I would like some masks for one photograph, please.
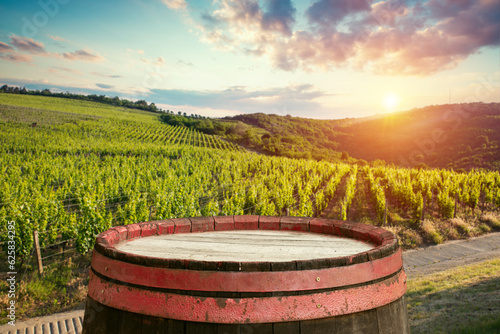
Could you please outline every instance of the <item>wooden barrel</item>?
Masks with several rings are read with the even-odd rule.
[[[89,286],[82,333],[92,334],[101,333],[308,333],[389,333],[400,334],[409,333],[408,319],[405,298],[406,276],[403,270],[401,253],[396,236],[392,233],[371,225],[317,218],[250,216],[225,216],[187,218],[158,221],[115,227],[98,236],[92,258]]]

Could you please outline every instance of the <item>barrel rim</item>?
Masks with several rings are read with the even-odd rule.
[[[241,215],[243,216],[221,216],[199,217],[169,219],[137,223],[124,226],[116,226],[98,235],[93,249],[99,253],[110,258],[129,263],[152,267],[179,269],[221,271],[292,271],[329,268],[345,266],[367,262],[389,256],[399,251],[399,245],[397,237],[391,232],[375,226],[367,224],[323,218],[280,216]],[[209,261],[158,258],[128,253],[118,250],[115,246],[124,241],[157,235],[183,233],[193,233],[219,231],[228,231],[231,230],[276,230],[297,231],[307,233],[317,233],[349,238],[373,244],[374,248],[368,251],[347,256],[306,260],[297,260],[286,262],[274,262],[270,261],[262,262]]]

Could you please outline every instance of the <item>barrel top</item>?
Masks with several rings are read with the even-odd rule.
[[[318,218],[280,216],[282,217],[248,215],[250,216],[227,216],[180,218],[161,220],[114,227],[98,236],[95,245],[95,250],[106,257],[120,261],[149,267],[185,269],[230,271],[307,270],[346,266],[385,258],[397,252],[399,248],[397,238],[393,233],[372,225]]]
[[[249,230],[242,230],[238,231],[226,231],[199,233],[175,234],[169,234],[136,239],[118,244],[116,248],[123,252],[141,256],[169,259],[193,260],[202,261],[225,261],[278,262],[347,256],[368,251],[375,247],[371,244],[353,239],[324,234],[304,233],[293,231]]]

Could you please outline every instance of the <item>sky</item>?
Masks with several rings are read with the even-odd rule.
[[[164,109],[214,117],[260,112],[320,119],[363,117],[437,104],[479,102],[500,102],[500,0],[373,0],[134,0],[64,0],[14,1],[0,0],[0,83],[35,89],[101,95],[153,102]]]

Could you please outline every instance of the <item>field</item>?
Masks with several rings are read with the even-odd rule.
[[[233,144],[185,127],[173,127],[159,121],[158,114],[122,108],[90,102],[31,96],[0,94],[0,167],[3,177],[0,192],[0,211],[3,248],[7,250],[6,238],[7,222],[14,221],[17,225],[17,256],[21,259],[29,257],[33,249],[32,230],[39,230],[41,247],[53,244],[58,237],[75,241],[78,252],[85,253],[92,248],[95,235],[114,225],[156,219],[192,216],[246,214],[277,215],[288,213],[294,216],[322,216],[360,221],[386,226],[398,233],[405,247],[414,247],[424,243],[434,243],[481,234],[500,227],[496,212],[500,204],[500,176],[498,172],[476,171],[461,173],[443,169],[425,170],[353,165],[264,156],[248,152]]]
[[[412,333],[458,333],[462,334],[469,333],[497,333],[500,329],[500,320],[498,316],[498,311],[500,307],[500,260],[496,259],[473,265],[453,269],[440,273],[414,279],[408,281],[407,299]]]
[[[41,247],[49,264],[60,253],[85,254],[92,249],[96,235],[114,225],[178,217],[243,214],[313,216],[359,221],[384,227],[398,234],[403,247],[407,248],[477,235],[500,229],[498,210],[500,203],[500,173],[484,170],[474,170],[462,173],[443,169],[423,170],[371,165],[348,164],[270,156],[249,152],[230,142],[181,126],[171,126],[160,121],[159,114],[82,101],[43,97],[0,94],[0,171],[2,176],[0,191],[0,244],[3,256],[9,249],[8,222],[16,224],[16,246],[17,266],[29,272],[33,269],[33,232],[38,230]],[[48,296],[49,303],[61,303],[60,297],[72,299],[61,294],[54,301]],[[71,275],[59,286],[52,287],[57,290],[72,280]],[[72,291],[77,294],[81,280]]]

